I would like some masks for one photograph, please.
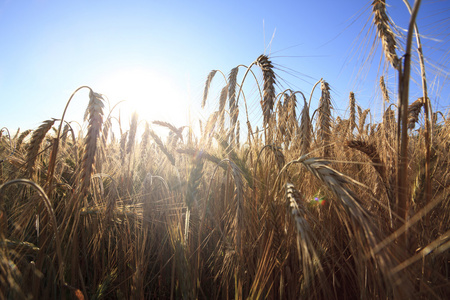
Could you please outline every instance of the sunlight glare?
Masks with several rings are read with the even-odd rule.
[[[172,123],[176,126],[186,125],[188,106],[188,95],[179,88],[180,84],[161,72],[154,71],[141,67],[135,67],[118,70],[102,78],[96,86],[96,90],[108,98],[111,106],[111,108],[120,101],[124,101],[115,108],[112,114],[118,116],[120,111],[122,126],[127,126],[133,112],[137,111],[140,121],[145,120],[150,122],[157,120],[164,121]]]

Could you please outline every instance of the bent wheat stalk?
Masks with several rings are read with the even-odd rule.
[[[89,89],[91,94],[93,92],[91,88],[87,86],[81,86],[74,91],[67,102],[61,118],[61,122],[59,126],[57,135],[55,139],[54,138],[54,142],[50,157],[49,166],[47,174],[47,193],[49,196],[52,190],[52,183],[54,171],[56,164],[56,159],[59,145],[59,141],[61,137],[61,133],[63,126],[65,115],[67,111],[69,105],[72,99],[77,92],[82,89],[85,88]]]
[[[431,194],[431,167],[430,167],[432,138],[433,138],[432,131],[431,121],[432,109],[430,100],[428,97],[428,93],[426,76],[424,58],[422,49],[422,45],[418,29],[416,22],[414,22],[414,27],[417,46],[417,50],[419,57],[420,67],[421,71],[422,85],[424,105],[425,119],[425,134],[426,156],[426,171],[425,175],[426,185],[426,194],[427,204],[430,200]],[[413,12],[407,0],[403,0],[408,9],[412,16]]]
[[[409,203],[408,165],[408,115],[409,87],[411,63],[411,48],[413,31],[415,22],[418,12],[420,6],[421,0],[416,0],[411,15],[408,31],[403,71],[399,70],[399,116],[398,137],[399,151],[397,180],[398,184],[397,201],[397,214],[405,220],[407,217],[407,211]],[[399,224],[402,222],[399,218]]]
[[[29,185],[36,190],[41,197],[42,201],[47,212],[50,217],[50,222],[54,231],[55,245],[58,263],[58,275],[61,285],[64,286],[66,285],[64,278],[64,262],[62,257],[61,246],[61,241],[59,233],[58,226],[55,214],[50,201],[45,192],[39,185],[34,182],[30,180],[24,179],[16,179],[7,182],[1,185],[0,186],[0,195],[2,195],[2,190],[8,186],[14,184],[20,184]]]

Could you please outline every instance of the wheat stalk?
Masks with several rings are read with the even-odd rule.
[[[241,148],[240,147],[240,121],[238,120],[236,124],[236,140],[235,144],[237,149]]]
[[[61,249],[62,244],[61,242],[61,238],[59,233],[59,229],[54,210],[50,201],[44,190],[39,185],[32,181],[25,179],[15,179],[0,185],[0,195],[2,195],[2,190],[8,186],[14,184],[21,184],[28,185],[35,189],[39,195],[46,210],[49,217],[49,221],[52,226],[54,233],[54,237],[56,252],[56,256],[58,263],[58,269],[57,274],[59,278],[60,284],[63,286],[67,285],[64,279],[64,263],[62,254]]]
[[[426,180],[426,194],[427,202],[430,202],[431,189],[431,178],[430,169],[431,151],[431,147],[433,143],[432,138],[433,138],[432,129],[433,127],[431,123],[432,121],[432,109],[430,100],[428,97],[428,92],[426,75],[425,68],[424,57],[422,49],[423,49],[418,28],[416,22],[412,22],[414,28],[417,46],[417,50],[419,58],[421,73],[423,96],[424,107],[425,121],[425,134],[426,156]],[[404,2],[413,18],[415,13],[416,14],[421,1],[415,3],[414,12],[411,8],[408,1],[404,1]],[[411,25],[409,30],[412,30]]]
[[[421,0],[416,0],[412,11],[407,33],[403,70],[399,69],[399,101],[398,114],[399,118],[398,123],[398,131],[397,136],[399,153],[397,163],[398,167],[397,178],[397,213],[400,217],[398,220],[398,224],[400,224],[407,219],[408,209],[410,202],[408,175],[408,116],[409,90],[411,63],[411,51],[413,31],[418,12],[420,6]],[[429,169],[429,146],[428,144],[426,168]],[[400,243],[406,245],[407,234],[405,234],[405,239]],[[427,176],[428,183],[430,183],[430,177]]]
[[[73,131],[72,130],[69,124],[66,124],[63,129],[61,137],[61,145],[63,149],[65,147],[67,138],[69,131],[69,130]]]

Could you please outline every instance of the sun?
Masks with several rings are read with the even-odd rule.
[[[136,111],[139,116],[139,120],[145,120],[150,122],[157,120],[165,121],[170,123],[174,122],[176,126],[183,126],[188,117],[187,112],[189,108],[188,101],[189,103],[188,94],[183,91],[183,86],[173,78],[167,75],[162,72],[141,67],[130,67],[118,69],[100,78],[95,86],[95,90],[107,97],[110,103],[111,107],[120,102],[114,110],[112,114],[118,116],[120,111],[122,125],[126,125],[131,118],[132,113]]]

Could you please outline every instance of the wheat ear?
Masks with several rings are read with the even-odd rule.
[[[121,134],[120,143],[120,156],[123,163],[125,158],[126,152],[126,144],[129,131],[127,131]]]
[[[315,271],[317,271],[320,278],[320,283],[323,293],[325,294],[329,293],[328,289],[328,285],[326,285],[326,278],[320,259],[316,252],[316,245],[314,244],[315,238],[311,233],[313,233],[309,223],[306,218],[308,212],[304,206],[304,197],[295,187],[292,183],[286,183],[285,188],[285,193],[289,211],[294,221],[297,234],[297,247],[299,258],[303,267],[303,273],[305,280],[305,286],[309,288],[315,275]]]
[[[312,136],[311,134],[312,130],[311,122],[309,112],[309,107],[305,99],[304,104],[304,106],[301,113],[300,131],[301,141],[300,139],[301,147],[301,155],[304,155],[309,152]]]
[[[85,114],[85,120],[89,117],[89,122],[87,135],[84,141],[84,152],[82,162],[80,180],[80,193],[82,197],[87,191],[89,189],[91,177],[94,171],[94,167],[95,157],[98,146],[98,139],[100,135],[103,120],[103,116],[104,100],[101,94],[96,93],[91,90],[89,94],[90,99],[88,107]]]
[[[358,105],[359,123],[358,130],[361,135],[363,135],[365,132],[365,127],[364,129],[366,119],[368,114],[370,111],[370,109],[367,109],[363,111],[359,109],[361,108]]]
[[[16,145],[16,149],[18,152],[21,148],[23,141],[32,131],[33,130],[29,129],[21,133],[19,137],[18,138]]]
[[[149,134],[151,135],[153,139],[156,143],[160,149],[166,156],[169,160],[172,165],[174,166],[175,164],[175,159],[171,153],[169,151],[156,133],[152,130],[150,130]]]
[[[131,152],[134,148],[136,134],[138,122],[138,116],[137,112],[133,112],[132,116],[128,138],[127,150],[126,151],[127,153],[131,153]]]
[[[228,95],[228,85],[227,85],[222,88],[219,99],[219,114],[218,121],[220,133],[224,131],[225,109],[226,102]]]
[[[141,152],[145,154],[146,153],[149,140],[150,132],[150,128],[148,122],[145,122],[145,127],[143,135],[142,133],[140,148],[141,148]]]
[[[218,70],[212,70],[208,75],[205,83],[204,94],[203,92],[202,108],[205,106],[209,91],[210,85],[217,71]]]
[[[238,105],[236,97],[236,92],[237,76],[239,68],[235,66],[230,72],[228,79],[228,90],[229,108],[231,121],[230,123],[232,129],[235,125],[238,117]]]
[[[353,140],[351,141],[347,141],[347,146],[351,148],[355,149],[365,154],[369,157],[372,162],[375,169],[378,172],[384,182],[386,179],[386,172],[385,167],[381,160],[378,152],[375,145],[371,143],[365,141],[357,140]]]
[[[349,134],[352,135],[353,132],[355,127],[356,127],[356,105],[355,96],[353,92],[350,92],[349,99],[350,112],[350,116],[349,120],[350,122],[349,127],[350,125],[350,130]]]
[[[395,69],[399,69],[400,61],[396,53],[396,39],[390,25],[390,21],[387,15],[386,10],[386,5],[385,0],[375,0],[372,4],[372,10],[374,17],[374,23],[377,29],[378,36],[381,40],[384,53],[386,58],[391,64]]]
[[[263,113],[264,124],[265,126],[270,124],[270,120],[272,115],[275,97],[275,87],[276,81],[275,74],[273,70],[273,66],[269,58],[265,55],[260,55],[256,61],[256,63],[261,69],[263,73],[264,83],[263,94],[263,98],[261,102]],[[269,132],[269,137],[271,136]],[[269,140],[265,142],[270,142]]]
[[[390,103],[389,94],[385,83],[384,76],[381,76],[380,79],[380,87],[382,94],[384,102],[385,103]]]
[[[184,128],[185,127],[182,127],[178,128],[171,124],[167,122],[161,121],[153,121],[152,123],[156,125],[157,125],[168,128],[171,132],[177,136],[181,141],[183,141],[183,137],[182,132]]]
[[[287,103],[286,102],[284,103],[286,115],[285,113],[285,116],[286,134],[285,139],[286,147],[289,147],[289,145],[297,129],[298,125],[296,114],[297,100],[295,93],[292,93],[289,97]]]
[[[415,125],[418,121],[418,119],[420,112],[421,108],[424,106],[425,102],[424,100],[423,102],[423,97],[421,97],[419,98],[411,104],[409,105],[408,110],[408,129],[414,129]]]
[[[40,147],[47,133],[52,127],[56,119],[51,120],[47,120],[42,123],[38,128],[38,129],[33,132],[30,143],[27,147],[27,154],[26,159],[27,163],[26,167],[27,173],[30,178],[34,172],[35,166]]]
[[[380,269],[383,277],[379,282],[379,286],[387,285],[395,288],[388,271],[394,264],[394,258],[384,253],[376,256],[373,250],[377,242],[380,238],[380,232],[373,222],[373,217],[369,211],[365,208],[362,202],[354,192],[346,186],[350,183],[361,185],[361,184],[339,172],[329,166],[330,162],[324,159],[310,158],[303,156],[286,164],[280,172],[274,185],[275,190],[282,174],[287,168],[293,164],[300,163],[331,191],[336,197],[336,203],[340,209],[337,210],[341,220],[349,234],[353,235],[358,247],[367,258],[371,258],[369,264],[374,264],[374,268]],[[344,214],[340,214],[343,210]]]
[[[221,159],[215,156],[210,154],[203,150],[200,151],[196,149],[190,148],[186,148],[184,149],[177,149],[176,151],[181,154],[187,154],[189,155],[201,157],[203,159],[205,159],[215,164],[219,164],[221,160]]]
[[[332,107],[331,102],[330,89],[329,84],[325,81],[321,81],[321,89],[322,93],[319,101],[318,116],[318,133],[320,137],[321,142],[324,149],[323,156],[330,156],[330,149],[328,145],[329,143],[331,132],[330,127],[331,129],[331,111]]]

